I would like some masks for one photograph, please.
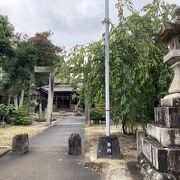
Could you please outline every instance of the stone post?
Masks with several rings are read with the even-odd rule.
[[[81,155],[82,151],[81,138],[79,134],[77,133],[72,133],[69,138],[68,143],[68,148],[69,148],[68,150],[68,154],[71,155]]]
[[[29,141],[28,134],[21,134],[14,136],[12,142],[12,153],[15,154],[21,154],[25,153],[29,151]]]

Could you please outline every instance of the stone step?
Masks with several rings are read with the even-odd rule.
[[[154,109],[155,119],[155,124],[169,128],[180,128],[180,107],[157,107]]]
[[[158,141],[163,147],[180,147],[180,128],[168,128],[160,127],[156,125],[152,124],[148,124],[147,127],[147,132],[148,136],[152,137]]]
[[[163,146],[161,144],[154,141],[147,137],[144,137],[140,136],[142,144],[141,149],[142,152],[148,160],[149,160],[153,167],[161,172],[166,172],[170,171],[178,173],[180,173],[180,148],[163,148]]]

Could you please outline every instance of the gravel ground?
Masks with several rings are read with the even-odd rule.
[[[18,135],[16,134],[28,133],[30,138],[41,132],[47,128],[47,127],[44,122],[39,123],[35,122],[32,125],[28,126],[14,126],[8,125],[4,128],[0,128],[0,147],[9,146],[11,146],[13,136]]]
[[[49,127],[46,126],[46,122],[38,122],[34,121],[32,125],[26,126],[16,126],[8,125],[4,128],[0,128],[0,147],[11,147],[12,140],[13,136],[17,135],[18,134],[28,133],[29,137],[30,138],[31,138],[36,135],[40,133]],[[64,117],[68,114],[66,113],[62,114],[58,113],[53,113],[53,118],[57,120],[55,121],[54,122],[53,120],[52,125],[55,124],[60,121],[64,119]]]
[[[103,163],[102,170],[98,170],[103,172],[106,176],[106,180],[120,180],[118,179],[125,180],[141,180],[142,176],[140,175],[139,170],[137,163],[136,156],[136,139],[135,135],[126,135],[122,134],[122,129],[118,126],[111,126],[111,134],[115,134],[118,136],[120,144],[120,148],[123,158],[124,159],[116,160],[102,159],[98,159],[96,158],[97,148],[98,138],[100,135],[104,135],[105,131],[105,125],[91,125],[93,126],[86,127],[85,132],[86,141],[85,156],[85,160],[88,161],[98,163]]]

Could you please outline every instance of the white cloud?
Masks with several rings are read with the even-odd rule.
[[[0,13],[3,14],[8,15],[11,22],[16,28],[16,31],[27,33],[32,36],[36,32],[51,30],[54,32],[53,41],[60,46],[64,46],[68,48],[76,44],[81,44],[89,42],[94,41],[101,38],[101,35],[104,30],[104,28],[101,23],[104,17],[104,0],[42,0],[0,0]],[[115,8],[115,4],[116,0],[110,0],[110,18],[114,21],[112,22],[117,22],[117,11]],[[134,0],[135,7],[140,10],[144,4],[152,0]],[[168,2],[174,3],[178,3],[179,0],[168,0]]]

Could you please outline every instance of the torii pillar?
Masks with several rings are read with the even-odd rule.
[[[36,73],[47,73],[51,74],[49,76],[49,86],[48,97],[48,101],[46,113],[46,124],[47,126],[51,125],[52,114],[53,110],[53,106],[54,90],[54,67],[50,66],[35,66],[34,70],[35,70]]]

